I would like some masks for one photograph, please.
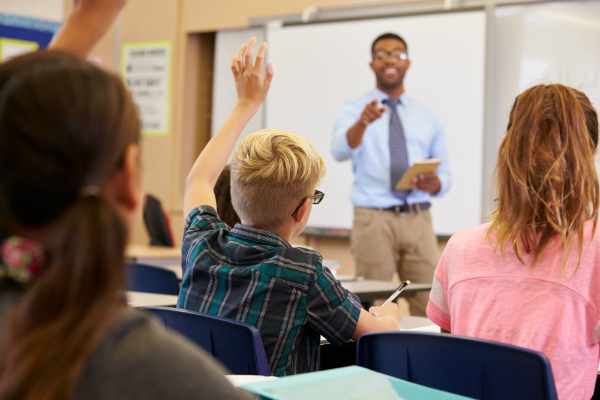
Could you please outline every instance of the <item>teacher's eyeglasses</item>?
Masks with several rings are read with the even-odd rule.
[[[390,51],[378,50],[380,51],[376,51],[373,55],[373,59],[376,60],[382,61],[386,61],[389,56],[390,56],[395,60],[393,61],[406,60],[409,58],[405,50],[394,50]]]
[[[324,193],[318,190],[315,190],[315,194],[311,196],[308,196],[302,199],[302,200],[298,206],[295,210],[292,215],[292,217],[295,217],[297,213],[307,199],[313,199],[313,204],[319,204],[322,200],[324,197]]]

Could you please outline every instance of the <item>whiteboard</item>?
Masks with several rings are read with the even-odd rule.
[[[369,67],[371,42],[381,33],[391,31],[400,34],[407,42],[411,66],[405,79],[405,92],[438,114],[444,128],[453,178],[451,188],[442,199],[433,199],[432,215],[435,230],[438,235],[451,235],[461,229],[481,224],[483,152],[483,121],[485,34],[485,13],[481,11],[464,12],[294,26],[267,29],[268,61],[273,63],[275,75],[266,103],[265,127],[283,129],[300,133],[315,145],[325,160],[328,173],[320,188],[326,195],[322,203],[313,208],[307,227],[337,229],[352,229],[353,207],[349,198],[353,175],[350,160],[341,163],[334,160],[330,152],[333,122],[344,101],[356,98],[373,89],[376,80]]]
[[[600,1],[569,1],[526,5],[505,6],[496,8],[494,34],[496,45],[494,59],[499,61],[494,72],[495,79],[494,94],[494,136],[498,146],[506,132],[509,113],[517,95],[532,85],[543,83],[559,83],[576,88],[587,95],[598,111],[600,104]],[[600,173],[597,157],[597,169]]]

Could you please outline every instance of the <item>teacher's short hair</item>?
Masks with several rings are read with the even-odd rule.
[[[378,41],[386,39],[395,39],[401,41],[405,46],[406,52],[408,52],[408,48],[407,43],[402,37],[397,34],[389,32],[381,35],[376,38],[373,42],[371,48],[371,52],[373,55],[375,45]]]

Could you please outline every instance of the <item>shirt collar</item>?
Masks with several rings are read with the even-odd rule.
[[[234,228],[230,231],[230,235],[265,244],[275,247],[293,248],[292,246],[280,236],[275,233],[254,228],[237,223]]]
[[[389,98],[389,95],[379,89],[376,86],[373,92],[374,97],[378,99],[381,103],[384,100]],[[400,106],[404,108],[408,105],[409,98],[406,94],[405,90],[400,96],[399,99],[400,99],[399,106]]]

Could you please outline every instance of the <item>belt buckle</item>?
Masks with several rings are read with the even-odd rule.
[[[401,207],[402,206],[394,206],[394,212],[398,217],[402,217],[407,215],[410,214],[410,211],[400,211]]]

